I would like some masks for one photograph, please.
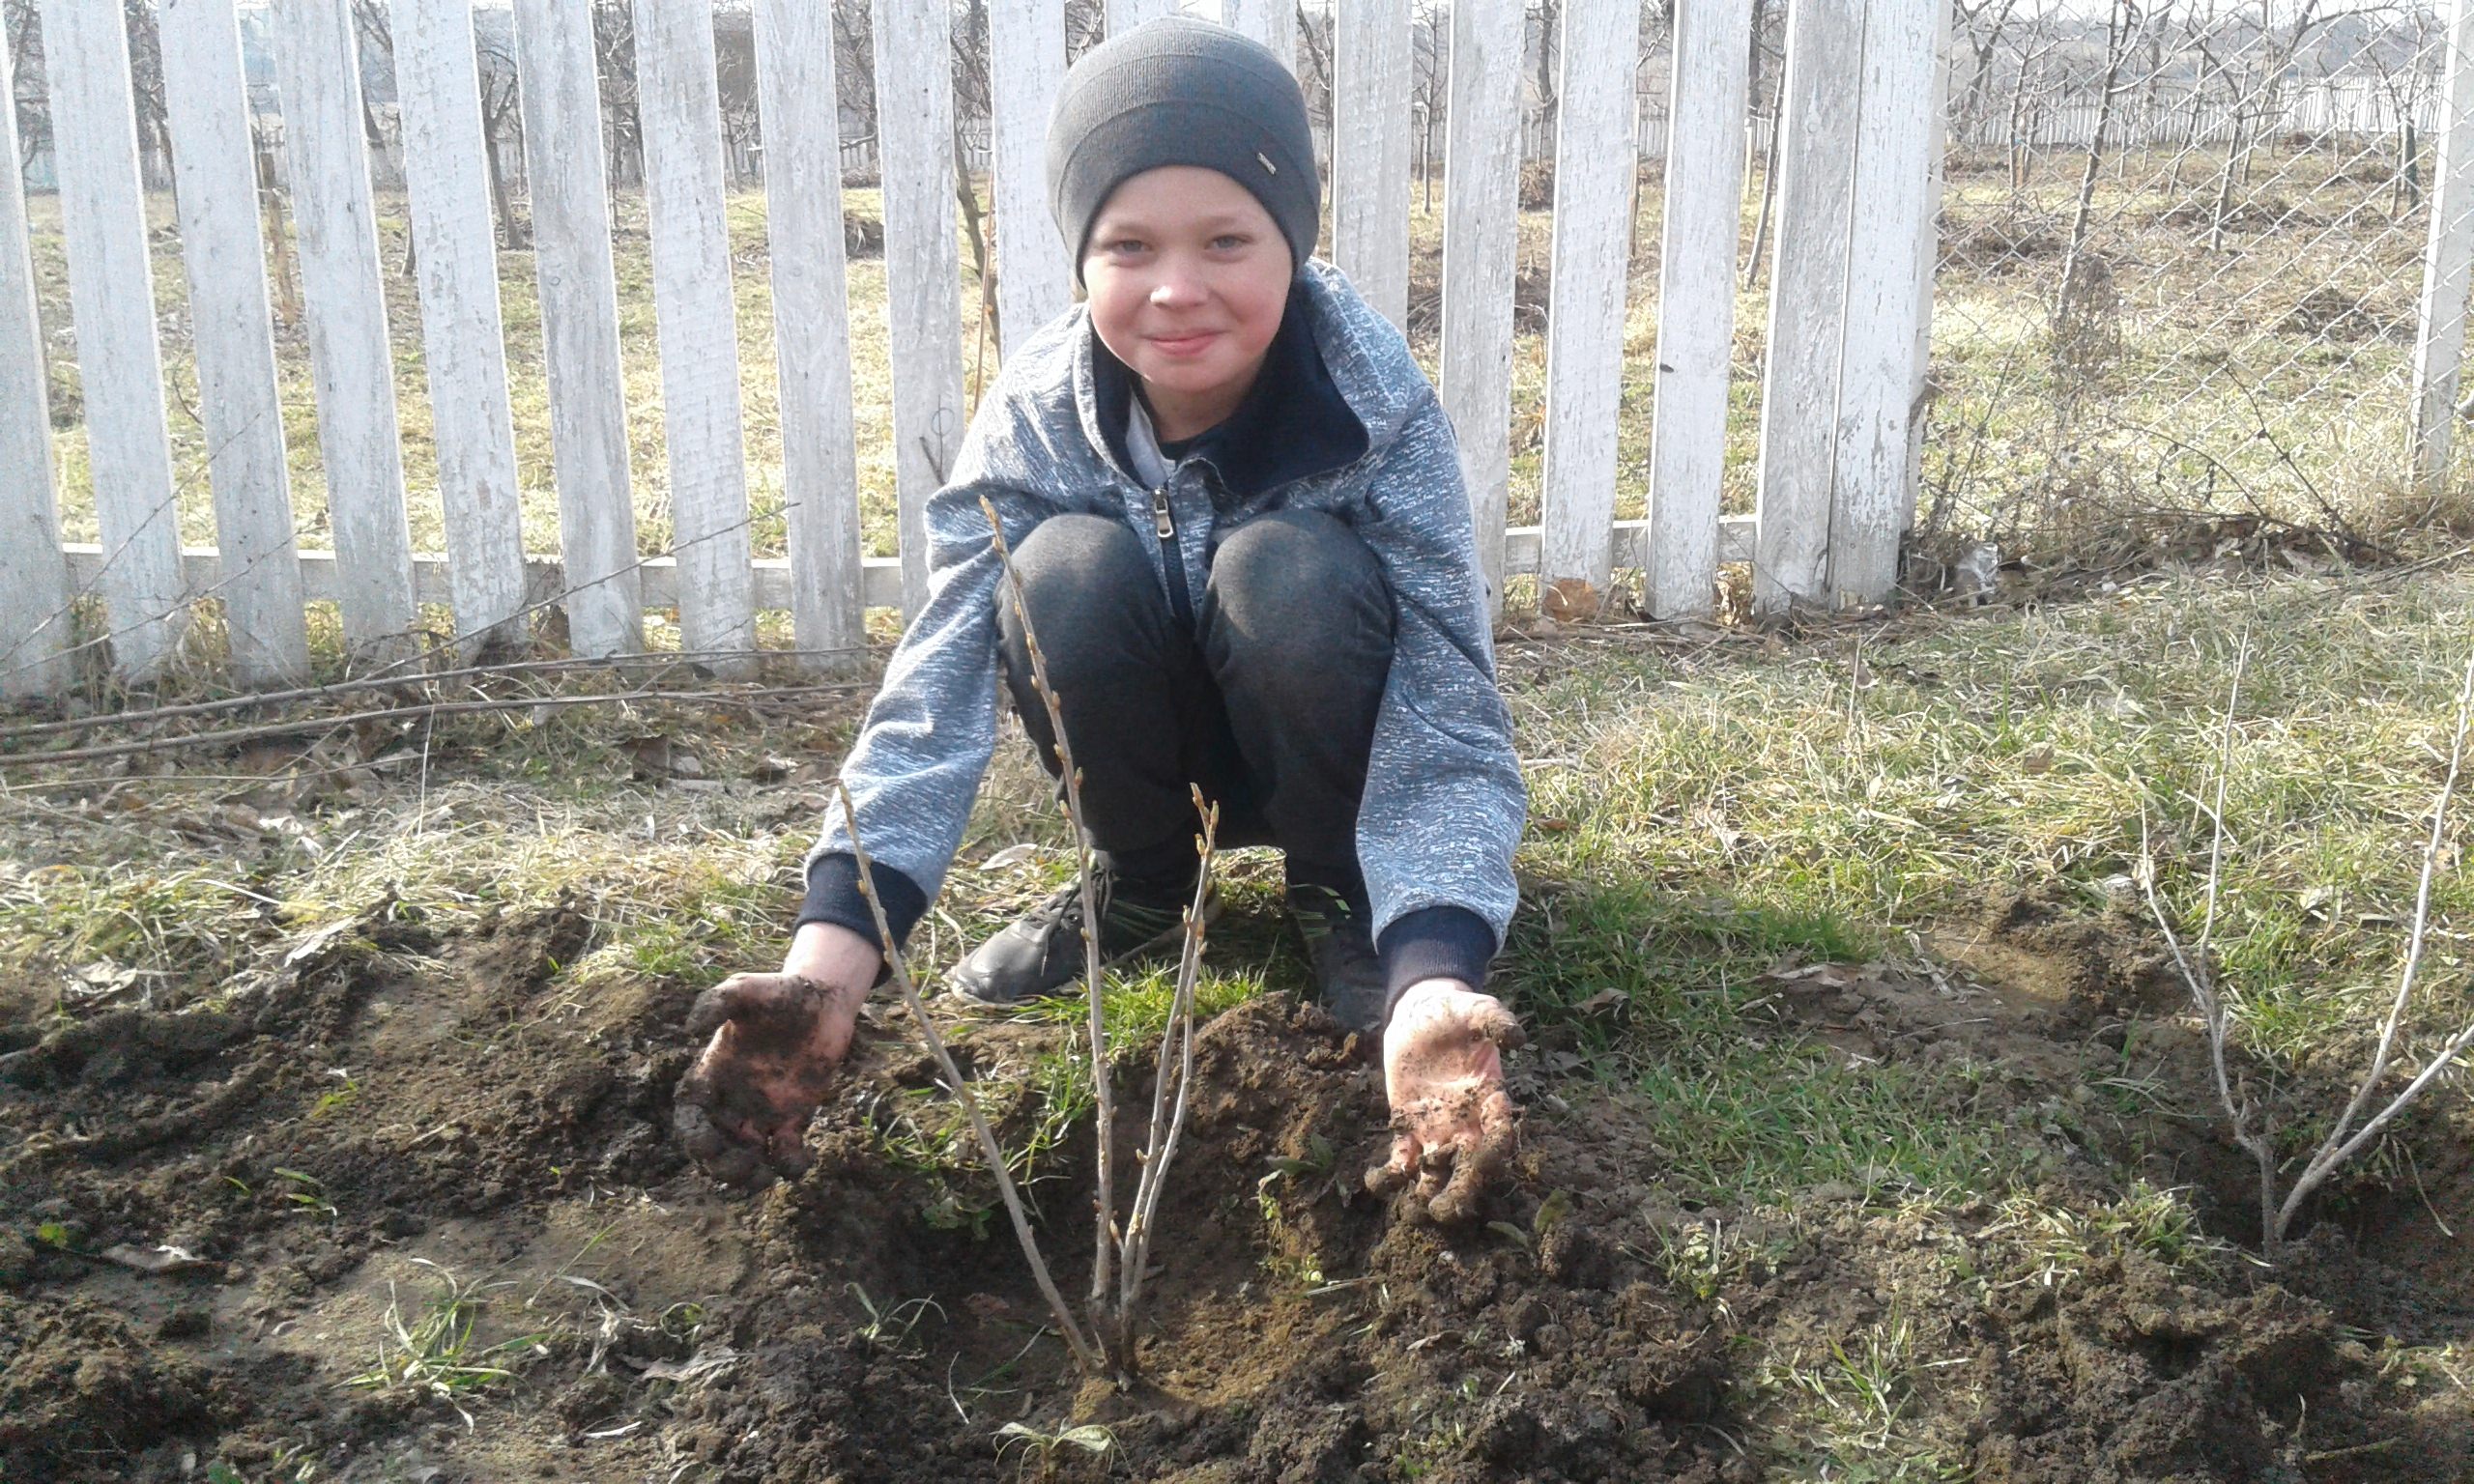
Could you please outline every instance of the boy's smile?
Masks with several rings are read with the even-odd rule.
[[[1215,169],[1168,165],[1133,176],[1113,191],[1094,221],[1081,266],[1092,322],[1103,343],[1138,378],[1159,436],[1165,442],[1190,439],[1221,423],[1245,400],[1281,322],[1294,271],[1288,244],[1270,214],[1249,190]]]

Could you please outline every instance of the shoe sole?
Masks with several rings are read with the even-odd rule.
[[[1064,998],[1080,991],[1079,979],[1072,980],[1046,993],[1036,993],[1006,1000],[987,998],[975,992],[948,972],[945,997],[975,1009],[1008,1010],[1035,1000]],[[1183,939],[1186,927],[1181,923],[1135,948],[1102,961],[1103,972],[1157,953]],[[1206,927],[1216,921],[1223,909],[1222,896],[1216,884],[1204,902],[1203,921]]]

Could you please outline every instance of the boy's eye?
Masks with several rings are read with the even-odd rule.
[[[1235,250],[1248,244],[1250,239],[1243,235],[1234,233],[1222,235],[1213,239],[1210,245],[1216,250]]]
[[[1147,245],[1142,240],[1132,238],[1124,238],[1109,242],[1105,246],[1105,250],[1112,254],[1124,255],[1137,253],[1145,249]]]

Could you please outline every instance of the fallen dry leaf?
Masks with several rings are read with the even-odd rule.
[[[1597,614],[1601,605],[1600,593],[1584,579],[1568,578],[1556,581],[1547,586],[1541,598],[1541,611],[1545,616],[1559,623],[1584,622]]]

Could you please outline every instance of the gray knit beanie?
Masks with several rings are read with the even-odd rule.
[[[1268,49],[1226,27],[1181,15],[1149,20],[1094,47],[1066,75],[1048,132],[1047,160],[1052,214],[1073,256],[1077,280],[1092,221],[1116,186],[1139,173],[1163,166],[1199,166],[1225,174],[1255,194],[1285,237],[1297,268],[1310,258],[1318,234],[1320,195],[1306,107],[1298,84]]]

